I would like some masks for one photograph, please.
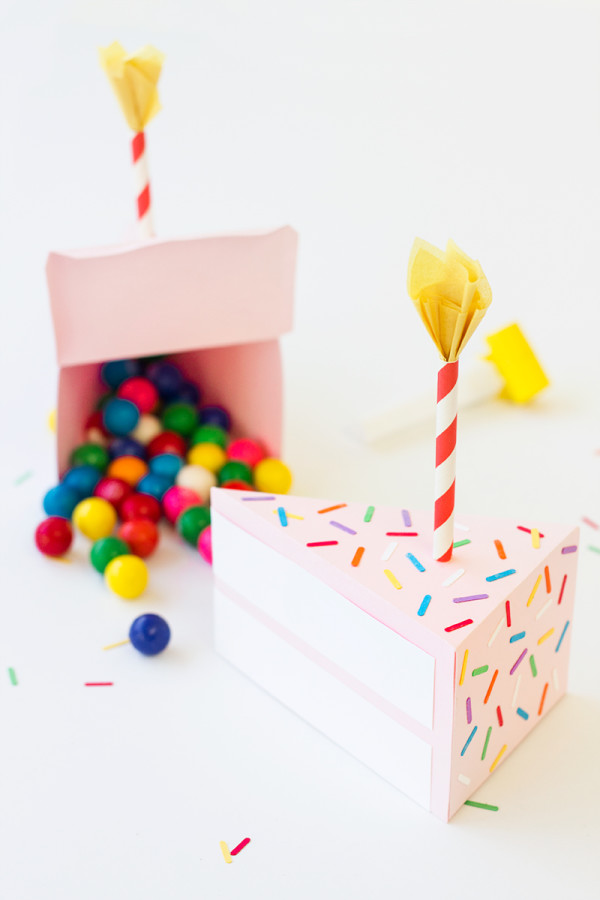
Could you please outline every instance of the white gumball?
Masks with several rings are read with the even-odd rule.
[[[149,414],[144,414],[140,416],[137,427],[130,433],[130,437],[145,445],[149,443],[159,434],[163,431],[163,427],[160,421],[156,416]]]
[[[184,487],[193,490],[200,496],[203,503],[209,502],[210,496],[210,489],[218,484],[215,474],[202,466],[196,465],[186,465],[181,468],[176,477],[176,482],[177,486]]]

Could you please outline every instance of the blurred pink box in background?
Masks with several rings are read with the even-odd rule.
[[[150,241],[123,246],[49,254],[46,270],[55,335],[59,373],[57,416],[57,458],[59,473],[67,467],[70,452],[82,439],[84,422],[104,389],[98,376],[98,365],[109,360],[168,354],[202,390],[202,404],[221,404],[229,410],[236,431],[262,440],[270,454],[280,456],[283,407],[280,335],[292,329],[297,233],[287,226],[266,233]]]

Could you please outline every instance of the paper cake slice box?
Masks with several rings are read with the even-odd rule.
[[[253,680],[396,787],[446,822],[560,699],[566,690],[575,587],[578,529],[558,524],[533,523],[540,531],[539,543],[522,522],[462,515],[452,562],[432,562],[431,514],[388,507],[213,489],[211,498],[215,593],[215,638],[217,651]],[[277,508],[285,510],[284,525]]]
[[[268,233],[175,240],[157,240],[112,248],[49,254],[47,276],[56,343],[59,377],[57,413],[57,450],[59,474],[67,467],[70,450],[82,440],[83,424],[103,389],[98,376],[98,364],[108,360],[166,354],[180,364],[187,376],[199,382],[203,391],[202,402],[226,405],[240,434],[261,439],[271,455],[280,455],[282,420],[282,382],[279,337],[292,327],[297,234],[287,226]]]

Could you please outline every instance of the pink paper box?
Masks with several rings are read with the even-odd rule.
[[[58,472],[65,470],[71,450],[81,441],[83,424],[103,390],[98,377],[98,364],[109,360],[166,354],[179,363],[187,376],[201,384],[204,403],[225,405],[230,412],[237,432],[263,440],[270,454],[280,455],[282,422],[282,382],[279,337],[292,327],[297,234],[288,226],[265,234],[162,240],[113,248],[49,254],[47,276],[60,371],[57,412]]]
[[[430,513],[294,497],[239,493],[214,488],[211,494],[216,648],[223,656],[318,729],[440,818],[447,821],[560,699],[566,690],[575,586],[578,528],[542,523],[539,546],[520,522],[461,515],[454,540],[468,542],[456,548],[451,563],[433,562]]]

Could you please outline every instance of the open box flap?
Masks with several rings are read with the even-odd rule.
[[[273,339],[292,328],[297,233],[288,226],[263,234],[163,240],[108,249],[49,254],[47,276],[55,334],[58,364],[62,366],[175,352]]]

